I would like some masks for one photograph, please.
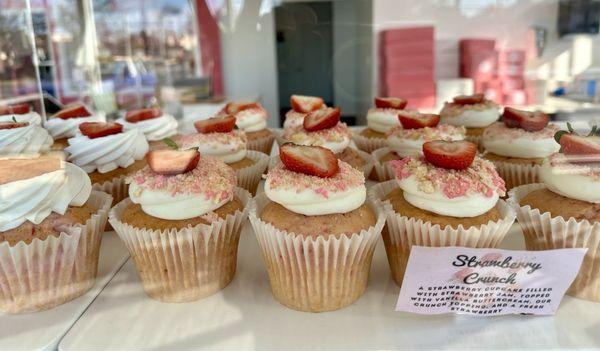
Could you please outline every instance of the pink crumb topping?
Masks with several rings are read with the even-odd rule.
[[[298,144],[309,145],[320,145],[326,142],[339,142],[351,139],[351,132],[345,123],[340,122],[335,127],[311,132],[304,130],[303,125],[287,128],[283,134],[284,139]]]
[[[344,162],[339,161],[340,172],[336,176],[329,178],[324,178],[295,172],[287,169],[281,162],[267,173],[266,179],[271,189],[276,189],[291,190],[299,193],[307,189],[312,189],[314,192],[327,199],[331,193],[342,192],[365,184],[365,179],[363,173]]]
[[[209,144],[212,146],[216,146],[225,145],[230,146],[235,150],[246,149],[247,137],[244,131],[240,130],[234,130],[228,133],[199,133],[181,136],[179,143],[182,149],[187,149],[200,146],[200,145]]]
[[[481,194],[487,197],[491,197],[496,193],[502,197],[506,192],[504,180],[498,174],[492,162],[476,157],[473,163],[469,168],[462,170],[455,170],[440,168],[433,165],[425,161],[423,157],[419,158],[407,157],[403,159],[391,161],[389,163],[395,173],[396,179],[405,180],[413,175],[420,191],[427,193],[433,193],[436,191],[440,191],[450,199],[471,194]]]
[[[394,138],[416,140],[422,139],[426,141],[439,140],[448,140],[446,141],[461,139],[466,135],[466,128],[462,126],[456,126],[444,124],[441,124],[435,127],[428,127],[412,129],[405,129],[400,126],[394,127],[386,134],[388,138],[390,137]]]
[[[173,196],[183,194],[204,194],[206,198],[216,203],[223,201],[232,197],[236,184],[236,178],[234,170],[218,159],[210,156],[202,155],[196,168],[189,172],[171,176],[156,174],[147,166],[131,175],[126,178],[126,184],[134,183],[143,188],[154,190],[163,190]]]
[[[532,140],[549,139],[554,139],[554,134],[561,129],[554,124],[550,124],[540,131],[530,132],[520,128],[510,128],[500,121],[491,125],[484,130],[483,138],[489,140],[500,139],[505,140],[509,143],[516,139],[528,139]]]
[[[591,178],[595,181],[600,181],[600,155],[581,155],[571,156],[560,153],[556,153],[548,157],[548,161],[553,171],[563,174],[567,174],[578,175]]]
[[[439,114],[443,117],[454,117],[460,115],[463,111],[470,110],[485,110],[493,108],[497,109],[500,107],[496,103],[488,99],[484,99],[483,103],[476,104],[464,105],[456,104],[452,102],[446,102]]]

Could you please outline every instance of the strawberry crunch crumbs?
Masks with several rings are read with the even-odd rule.
[[[322,145],[326,142],[340,142],[351,139],[351,133],[346,124],[341,122],[334,126],[336,127],[311,132],[305,131],[302,125],[295,127],[288,128],[283,134],[284,139],[297,144],[318,146]]]
[[[499,107],[497,104],[490,100],[485,99],[482,103],[462,105],[451,102],[445,102],[444,106],[440,112],[440,115],[444,117],[455,117],[459,115],[466,110],[478,110],[480,111],[495,108],[493,109],[498,109]]]
[[[231,147],[231,151],[238,151],[246,148],[247,138],[245,132],[238,130],[234,130],[227,133],[197,133],[183,136],[180,140],[181,148],[186,149],[192,148],[204,144],[208,144],[213,148],[215,148],[226,145]]]
[[[417,113],[417,111],[411,110],[403,110],[391,108],[371,108],[368,110],[368,114],[378,113],[379,114],[385,114],[393,116],[397,116],[399,111],[403,111],[404,113],[413,112]]]
[[[207,199],[216,203],[232,198],[236,184],[236,178],[234,170],[218,159],[210,156],[202,155],[196,168],[189,172],[172,176],[160,175],[155,173],[147,166],[131,175],[126,178],[126,184],[134,183],[143,188],[154,190],[162,190],[171,194],[172,196],[186,194],[204,194]]]
[[[400,126],[392,128],[386,135],[393,138],[416,140],[422,139],[426,141],[441,140],[449,141],[456,140],[458,136],[465,136],[466,132],[466,128],[463,126],[455,126],[451,125],[441,124],[436,127],[429,127],[410,129],[405,129]]]
[[[324,178],[295,172],[287,169],[281,162],[271,170],[268,173],[265,178],[269,184],[271,189],[276,189],[291,190],[299,193],[310,188],[316,193],[326,199],[328,198],[330,193],[342,192],[365,184],[365,179],[363,173],[344,162],[338,161],[340,171],[334,177],[328,178]]]
[[[600,181],[600,155],[567,155],[560,153],[555,153],[548,158],[546,162],[549,162],[553,172],[563,174],[578,175],[591,178],[595,181]],[[572,162],[576,160],[578,162]],[[586,161],[588,162],[581,162]]]
[[[487,197],[491,197],[496,193],[501,196],[504,196],[506,190],[504,181],[498,174],[491,162],[478,157],[475,158],[471,166],[463,170],[446,169],[437,167],[425,161],[423,157],[419,158],[407,157],[401,160],[390,161],[389,163],[395,173],[397,179],[402,180],[414,176],[420,191],[429,194],[440,191],[450,199],[471,194],[481,194]]]
[[[527,131],[521,128],[510,128],[501,122],[497,122],[484,129],[483,138],[488,139],[508,139],[509,144],[513,139],[524,138],[532,140],[549,139],[553,139],[556,132],[560,130],[558,126],[551,124],[547,125],[543,130],[533,132]]]

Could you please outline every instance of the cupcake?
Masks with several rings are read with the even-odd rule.
[[[418,157],[422,155],[422,147],[425,142],[436,140],[453,141],[465,139],[465,128],[449,125],[439,125],[440,117],[434,114],[423,114],[416,111],[402,110],[398,115],[401,125],[391,129],[387,133],[387,141],[388,147],[376,150],[372,153],[375,160],[375,170],[377,173],[377,178],[381,181],[393,179],[393,172],[386,164],[392,160],[398,160],[410,156]]]
[[[245,132],[248,139],[248,149],[262,152],[269,155],[275,138],[275,136],[267,127],[267,122],[268,116],[267,112],[260,104],[255,102],[243,103],[239,103],[229,102],[220,112],[218,116],[233,115],[236,117],[236,126]]]
[[[493,248],[498,246],[516,218],[514,212],[500,197],[504,195],[505,190],[504,183],[491,162],[476,156],[477,146],[469,141],[430,141],[423,145],[423,156],[419,157],[410,156],[397,161],[390,161],[390,165],[394,171],[396,179],[373,186],[370,190],[370,195],[383,202],[387,215],[387,226],[382,233],[389,263],[394,280],[401,285],[412,245],[434,247],[457,246],[480,248]]]
[[[492,101],[485,98],[483,94],[475,94],[473,95],[464,95],[455,97],[452,102],[446,102],[440,113],[442,123],[466,127],[467,135],[467,139],[479,144],[481,137],[485,128],[498,120],[500,116],[498,105]]]
[[[234,130],[236,120],[234,116],[227,116],[223,117],[216,117],[205,120],[197,121],[193,124],[199,133],[182,136],[179,140],[182,149],[187,149],[196,148],[201,154],[216,157],[220,159],[235,170],[238,186],[247,190],[254,194],[261,179],[262,174],[266,170],[269,160],[268,156],[260,152],[246,149],[247,139],[245,132],[241,130]]]
[[[283,125],[283,132],[303,125],[304,118],[306,114],[316,110],[322,109],[327,107],[322,98],[313,96],[292,95],[290,99],[291,109],[286,113]],[[279,145],[282,145],[285,141],[280,133],[278,133],[277,138]]]
[[[148,166],[127,177],[126,181],[129,185],[129,197],[115,206],[110,212],[109,221],[119,236],[125,243],[137,267],[144,290],[152,298],[166,302],[188,302],[208,296],[224,288],[233,278],[236,267],[238,242],[243,222],[247,215],[247,205],[251,203],[251,195],[246,191],[237,187],[234,170],[216,157],[202,155],[195,149],[185,150],[162,149],[150,151],[146,157]]]
[[[149,147],[143,133],[138,129],[123,131],[123,126],[119,123],[85,122],[79,125],[79,130],[75,137],[68,139],[69,146],[63,150],[69,154],[68,160],[77,165],[87,172],[95,189],[104,191],[112,195],[116,203],[127,196],[127,187],[123,179],[127,174],[137,171],[145,166],[144,156],[148,152]]]
[[[387,146],[386,140],[388,132],[393,128],[401,126],[398,117],[399,112],[403,110],[407,104],[406,100],[400,98],[386,97],[376,97],[374,101],[376,107],[368,110],[366,118],[368,126],[358,133],[353,133],[353,138],[359,149],[370,153],[377,149]]]
[[[53,139],[48,133],[33,116],[12,115],[10,120],[6,120],[5,115],[0,122],[0,156],[13,155],[28,155],[33,156],[49,152],[50,148],[53,143]]]
[[[122,124],[125,131],[136,129],[141,130],[149,143],[151,149],[155,148],[163,145],[162,139],[174,137],[177,133],[178,124],[176,120],[172,115],[165,113],[159,108],[146,108],[144,109],[132,110],[125,113],[125,115],[116,122]]]
[[[105,114],[101,112],[93,112],[83,104],[77,103],[66,107],[48,118],[44,125],[54,140],[54,144],[52,146],[52,150],[61,151],[65,149],[68,145],[68,139],[76,136],[79,129],[78,128],[81,123],[88,122],[106,122]]]
[[[499,173],[506,183],[508,189],[521,185],[539,182],[539,168],[545,158],[559,151],[560,146],[554,141],[554,135],[559,130],[557,126],[548,124],[550,118],[542,112],[528,112],[506,107],[503,114],[504,123],[495,123],[485,129],[482,138],[482,144],[485,151],[484,157],[494,163]]]
[[[26,103],[21,104],[15,104],[3,106],[0,106],[0,122],[13,122],[13,118],[18,120],[20,122],[27,122],[31,124],[41,125],[41,116],[36,112],[31,110],[30,105]]]
[[[112,198],[105,193],[93,191],[88,175],[78,167],[54,157],[44,156],[38,158],[0,158],[0,193],[2,197],[0,204],[0,311],[12,313],[30,312],[48,309],[67,302],[83,294],[93,286],[96,277],[101,239]]]
[[[285,141],[300,145],[315,146],[322,146],[334,152],[339,159],[362,171],[368,176],[372,169],[373,164],[370,155],[354,148],[350,147],[352,135],[349,129],[345,123],[340,122],[340,108],[323,108],[309,113],[305,116],[302,126],[286,129],[282,136]]]
[[[523,230],[527,250],[546,250],[568,248],[588,248],[578,275],[572,284],[567,293],[573,296],[594,301],[600,301],[600,272],[597,267],[600,257],[600,137],[596,135],[581,136],[572,131],[568,132],[561,131],[555,135],[561,146],[561,152],[548,157],[542,164],[539,172],[541,183],[522,185],[511,190],[509,201],[515,205],[519,224]]]
[[[384,217],[380,207],[366,199],[365,179],[363,174],[346,163],[337,159],[330,150],[322,147],[294,145],[287,143],[280,148],[281,162],[266,175],[265,192],[256,197],[256,206],[250,210],[250,217],[268,272],[273,295],[280,303],[295,310],[315,312],[335,310],[351,304],[362,295],[366,287],[374,248],[379,234],[384,224]]]

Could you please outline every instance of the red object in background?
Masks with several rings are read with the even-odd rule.
[[[461,39],[459,43],[459,47],[461,54],[464,52],[491,51],[495,50],[496,43],[494,39]]]
[[[388,72],[405,73],[409,73],[417,71],[426,72],[431,72],[433,76],[434,64],[434,59],[433,55],[412,55],[394,56],[390,56],[386,55],[382,57],[383,61],[383,68]]]
[[[418,42],[428,40],[432,41],[434,36],[434,26],[424,26],[422,27],[411,27],[392,29],[388,29],[380,32],[380,40],[384,42],[395,42],[399,43],[405,41],[411,41]]]
[[[524,64],[526,59],[526,55],[525,50],[511,49],[503,49],[505,50],[500,50],[499,52],[498,59],[499,57],[499,62],[503,62],[518,63]]]
[[[411,94],[405,94],[404,97],[408,102],[406,109],[411,109],[426,108],[435,106],[436,102],[435,91],[430,93],[418,94],[413,93]],[[395,90],[390,92],[395,93]]]
[[[196,0],[196,7],[197,21],[199,29],[199,39],[203,73],[211,77],[212,91],[213,96],[223,96],[224,90],[222,68],[221,53],[220,30],[216,20],[210,12],[205,0]]]
[[[503,103],[509,105],[524,105],[528,103],[527,93],[523,90],[513,90],[511,91],[505,92],[504,96]]]
[[[417,41],[419,42],[414,41],[397,43],[398,42],[391,42],[386,45],[385,49],[382,53],[390,57],[400,57],[409,56],[414,53],[418,53],[420,55],[424,55],[433,59],[434,55],[434,49],[433,42],[430,40]]]
[[[502,85],[503,89],[505,89],[509,91],[512,90],[523,90],[525,87],[525,82],[523,77],[522,76],[520,77],[514,77],[516,78],[508,77],[503,77],[499,79]]]

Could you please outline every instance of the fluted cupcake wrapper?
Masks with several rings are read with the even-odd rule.
[[[384,147],[373,151],[372,155],[374,162],[374,167],[378,180],[381,182],[390,180],[395,179],[395,174],[391,167],[389,167],[388,162],[381,162],[380,159],[392,150],[388,147]]]
[[[275,135],[272,131],[271,134],[264,137],[251,140],[248,140],[247,145],[247,149],[261,152],[267,155],[270,155],[271,151],[275,139]]]
[[[102,183],[97,183],[93,184],[93,189],[99,191],[105,192],[113,197],[113,204],[116,204],[120,202],[124,199],[128,197],[128,186],[125,182],[126,175],[123,175]]]
[[[241,229],[248,213],[248,206],[253,202],[250,194],[246,189],[236,188],[235,195],[244,205],[243,209],[207,225],[203,224],[182,229],[156,230],[134,227],[121,221],[122,213],[131,202],[129,198],[122,201],[110,211],[109,221],[128,249],[137,267],[144,290],[150,297],[163,302],[187,302],[197,300],[213,294],[227,286],[233,278],[236,270],[238,245]]]
[[[262,178],[262,175],[265,171],[270,161],[269,156],[261,152],[256,151],[248,150],[246,156],[255,162],[253,165],[248,167],[236,170],[237,186],[248,190],[251,194],[255,194],[259,183]]]
[[[492,161],[501,177],[505,181],[507,190],[518,186],[527,184],[538,183],[541,166],[537,165],[521,164],[499,161]]]
[[[370,153],[376,150],[387,146],[387,138],[369,138],[359,134],[363,129],[360,130],[356,130],[352,132],[352,138],[357,146],[357,148],[368,153]]]
[[[600,222],[591,223],[586,220],[577,220],[573,217],[566,219],[561,216],[552,217],[549,212],[542,213],[537,209],[532,208],[528,205],[522,207],[519,202],[532,191],[545,188],[545,184],[529,184],[514,188],[509,193],[509,203],[516,209],[518,222],[522,229],[527,250],[547,250],[567,248],[588,248],[579,273],[567,292],[567,294],[580,298],[595,301],[600,301]]]
[[[377,215],[377,221],[374,226],[360,232],[347,235],[310,237],[281,230],[260,219],[260,213],[270,201],[263,193],[255,198],[255,203],[248,214],[259,244],[269,277],[273,295],[280,303],[292,309],[309,312],[321,312],[339,309],[351,304],[363,294],[366,287],[374,249],[385,221],[382,209],[370,201],[366,202]]]
[[[0,244],[0,310],[4,312],[13,313],[31,312],[45,310],[67,302],[84,294],[94,285],[97,273],[100,245],[104,228],[112,201],[112,197],[104,192],[92,191],[88,201],[90,205],[98,209],[83,225],[74,226],[64,230],[58,237],[50,236],[43,240],[35,238],[31,243],[20,242],[11,247],[7,241]]]
[[[272,132],[274,133],[275,137],[276,140],[279,146],[280,146],[287,142],[287,141],[283,136],[283,134],[284,130],[282,129],[278,130],[273,130]]]
[[[480,152],[484,152],[484,149],[482,141],[482,136],[480,135],[476,136],[470,135],[466,135],[465,138],[465,140],[469,141],[476,144],[478,147],[478,151]]]
[[[445,247],[454,246],[476,248],[494,248],[499,245],[515,221],[515,211],[504,201],[499,199],[499,207],[501,219],[497,221],[491,221],[484,225],[465,228],[461,225],[457,229],[450,226],[441,229],[440,225],[414,218],[404,216],[399,213],[395,212],[389,201],[383,200],[390,192],[398,187],[396,179],[373,185],[369,190],[368,195],[374,202],[379,202],[385,211],[387,222],[382,234],[390,268],[394,279],[398,285],[401,285],[412,246],[439,247]]]

